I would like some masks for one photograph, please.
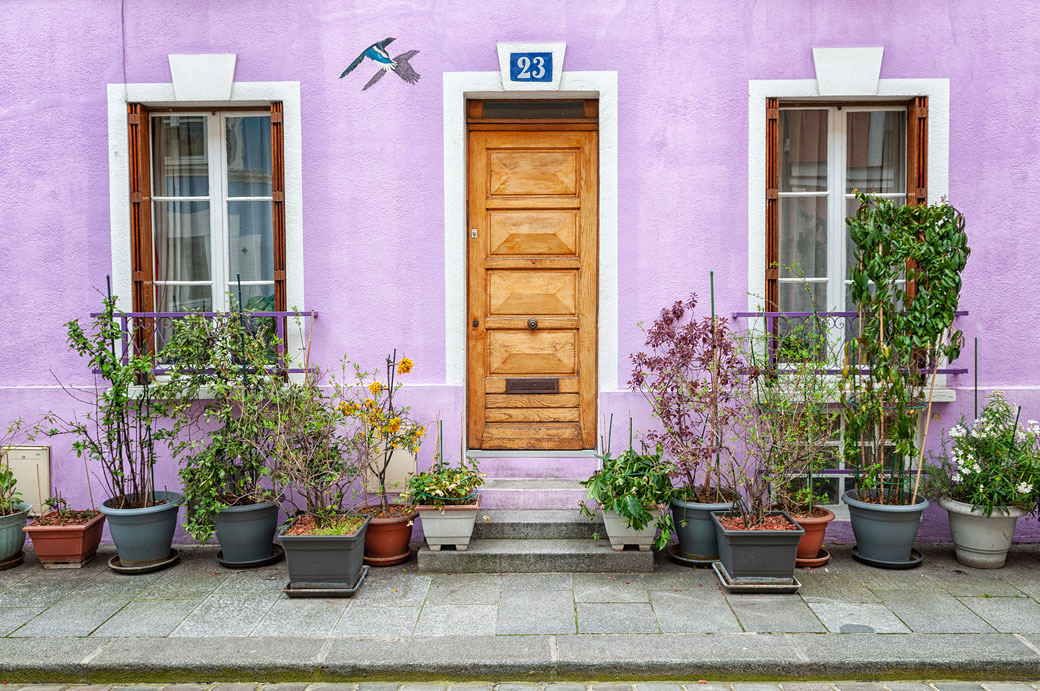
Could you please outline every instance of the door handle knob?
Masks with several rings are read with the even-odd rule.
[[[527,321],[527,327],[532,330],[537,329],[538,327],[538,320],[534,318],[529,318]]]
[[[477,319],[473,319],[472,322],[472,326],[474,327],[478,327],[479,325],[479,320]]]

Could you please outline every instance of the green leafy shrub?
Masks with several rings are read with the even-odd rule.
[[[660,445],[652,452],[636,452],[632,447],[613,459],[608,448],[601,456],[602,468],[580,484],[586,487],[588,496],[593,505],[589,506],[585,501],[581,502],[581,512],[590,518],[594,517],[593,509],[597,506],[613,511],[627,520],[628,527],[641,531],[653,522],[659,530],[655,543],[660,549],[667,545],[674,529],[671,514],[665,509],[674,492],[668,473],[662,461],[662,451]]]

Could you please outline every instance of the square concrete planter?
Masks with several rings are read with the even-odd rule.
[[[37,525],[35,522],[26,526],[22,529],[30,538],[39,560],[44,568],[80,568],[94,557],[100,543],[105,516],[100,513],[86,523],[79,525]]]
[[[601,513],[604,522],[607,535],[613,550],[622,551],[627,544],[637,546],[640,551],[647,551],[651,549],[657,532],[657,526],[655,522],[651,522],[643,529],[637,530],[628,526],[628,519],[623,517],[611,510],[601,508]]]
[[[789,581],[794,579],[795,561],[799,542],[805,532],[787,512],[777,511],[766,512],[769,516],[782,515],[798,529],[769,531],[757,530],[731,530],[724,527],[718,518],[729,515],[729,511],[713,511],[712,516],[718,538],[719,558],[732,580],[743,579],[772,579]]]
[[[480,503],[479,495],[475,503],[462,505],[448,505],[438,508],[431,505],[419,505],[415,507],[420,516],[426,541],[432,551],[440,551],[444,545],[454,546],[457,551],[466,551],[471,540]]]

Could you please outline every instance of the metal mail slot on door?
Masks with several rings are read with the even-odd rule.
[[[522,378],[518,379],[506,379],[505,393],[510,394],[536,394],[559,393],[559,382],[558,378]]]

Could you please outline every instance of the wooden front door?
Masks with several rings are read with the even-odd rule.
[[[597,393],[596,368],[598,268],[598,152],[597,132],[540,125],[541,129],[471,130],[468,135],[468,446],[477,449],[594,449]]]

